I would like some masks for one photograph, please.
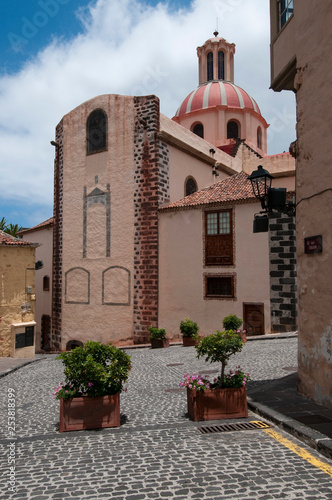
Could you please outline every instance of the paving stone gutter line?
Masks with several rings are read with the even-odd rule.
[[[326,457],[332,460],[332,439],[312,428],[290,417],[279,412],[265,404],[258,401],[248,395],[247,398],[249,409],[258,415],[264,418],[305,443]],[[22,363],[17,359],[13,360],[13,365],[1,372],[1,357],[0,360],[0,378],[4,377],[13,372],[29,364],[38,362],[50,356],[59,353],[49,353],[47,354],[37,354],[38,357],[34,359],[22,359]],[[298,332],[290,332],[292,333],[275,334],[260,336],[248,337],[248,341],[263,340],[269,340],[296,337]],[[151,348],[148,343],[143,345],[127,346],[121,346],[122,349]],[[181,345],[180,341],[169,344],[176,346]]]

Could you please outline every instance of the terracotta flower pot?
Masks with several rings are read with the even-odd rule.
[[[239,334],[241,338],[244,343],[247,342],[247,336],[245,332],[240,332]]]
[[[198,343],[199,339],[196,339],[192,337],[183,337],[183,346],[194,346]]]
[[[188,413],[190,418],[195,421],[199,421],[225,419],[248,417],[247,400],[245,387],[238,388],[208,389],[204,391],[198,391],[187,388],[187,397]]]
[[[120,427],[120,393],[116,394],[99,397],[92,397],[84,396],[71,399],[60,399],[60,424],[59,431],[62,432],[76,430],[94,429],[110,427]]]
[[[152,339],[150,340],[152,349],[157,348],[164,348],[169,347],[169,340],[165,338],[161,338],[163,339]]]

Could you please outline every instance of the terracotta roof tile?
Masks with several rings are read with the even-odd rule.
[[[19,231],[18,233],[19,235],[24,234],[37,230],[42,229],[49,226],[53,226],[54,222],[54,218],[52,217],[45,221],[31,228],[25,228]]]
[[[168,206],[161,209],[161,211],[168,211],[177,209],[194,208],[205,205],[229,202],[238,202],[255,201],[250,181],[248,179],[248,175],[244,172],[240,172],[221,181],[188,196],[178,201],[174,202]]]
[[[0,231],[0,246],[26,246],[35,247],[40,245],[37,243],[33,243],[23,240],[14,237],[8,234],[1,230]]]

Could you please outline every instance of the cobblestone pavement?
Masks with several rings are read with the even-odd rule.
[[[207,424],[191,422],[186,415],[186,392],[178,386],[185,372],[208,373],[211,377],[219,372],[219,365],[206,363],[195,358],[196,352],[192,347],[173,346],[167,349],[143,349],[128,350],[132,360],[133,367],[128,384],[128,391],[121,395],[122,424],[120,428],[58,433],[59,402],[52,399],[52,391],[63,379],[62,363],[52,356],[22,368],[0,379],[1,429],[1,498],[26,499],[107,499],[130,500],[160,499],[241,500],[297,499],[316,500],[332,499],[332,477],[315,464],[318,459],[332,468],[332,462],[304,444],[276,429],[278,433],[309,453],[314,461],[309,463],[262,430],[243,431],[202,435],[197,428]],[[249,342],[228,367],[233,368],[239,365],[249,372],[256,383],[284,377],[297,367],[297,338]],[[16,411],[16,442],[8,434],[8,389],[15,389],[17,402]],[[16,493],[8,492],[11,456],[15,458]],[[249,420],[262,420],[251,412]]]

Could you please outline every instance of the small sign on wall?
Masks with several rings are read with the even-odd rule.
[[[316,236],[308,237],[304,239],[305,253],[305,254],[309,254],[322,253],[322,238],[321,234]]]

